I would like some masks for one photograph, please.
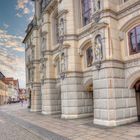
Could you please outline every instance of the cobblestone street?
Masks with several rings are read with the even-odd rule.
[[[76,140],[125,140],[139,140],[140,138],[140,123],[135,123],[118,127],[110,128],[103,127],[99,126],[96,126],[92,124],[92,118],[83,119],[71,120],[63,120],[58,116],[45,116],[38,113],[39,114],[29,112],[25,107],[22,107],[18,104],[14,104],[12,105],[7,105],[0,108],[0,140],[25,140],[23,139],[30,140],[65,140],[69,139]]]
[[[0,140],[43,140],[36,135],[32,133],[26,129],[21,127],[6,117],[0,112]]]

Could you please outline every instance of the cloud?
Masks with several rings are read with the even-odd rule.
[[[30,12],[28,8],[24,8],[24,14],[29,14]]]
[[[0,29],[0,46],[2,46],[6,48],[8,48],[12,50],[14,50],[18,52],[18,51],[23,52],[24,52],[24,49],[22,43],[21,43],[23,39],[23,37],[19,36],[12,35],[7,33],[7,31],[3,29]]]
[[[0,71],[5,74],[6,77],[14,77],[15,79],[19,79],[20,83],[22,87],[25,87],[25,62],[24,58],[25,54],[25,50],[22,44],[23,37],[22,36],[18,36],[10,34],[5,30],[7,29],[0,29]]]
[[[5,23],[3,24],[5,25],[3,25],[5,29],[9,28],[9,25]]]
[[[28,20],[32,18],[30,17],[33,17],[34,11],[34,6],[33,2],[30,1],[32,0],[17,0],[16,10],[17,10],[16,16],[20,18],[24,16],[26,16]]]
[[[0,66],[1,64],[0,71],[7,77],[14,77],[15,79],[19,79],[21,87],[25,87],[25,63],[24,58],[21,58],[17,57],[13,58],[12,56],[8,56],[7,58],[8,53],[7,55],[0,55]],[[2,51],[1,53],[3,53]]]

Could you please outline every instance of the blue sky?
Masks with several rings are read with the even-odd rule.
[[[30,21],[32,20],[34,12],[34,3],[30,0],[0,0],[0,71],[7,77],[13,77],[17,79],[19,79],[21,88],[22,87],[25,87],[25,51],[24,46],[22,43],[22,41],[25,35],[25,31]]]

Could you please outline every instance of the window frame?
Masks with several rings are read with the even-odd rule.
[[[140,50],[138,50],[138,46],[137,41],[138,43],[137,37],[140,36],[140,34],[138,35],[137,36],[137,32],[136,28],[139,27],[140,27],[140,23],[139,25],[135,26],[128,31],[128,39],[129,51],[129,55],[132,55],[140,53]],[[132,30],[134,30],[135,36],[134,36],[136,44],[136,52],[133,52],[132,49],[130,37],[130,32],[131,34]]]
[[[91,23],[91,22],[92,8],[92,1],[90,0],[89,4],[90,2],[91,4],[88,5],[91,5],[90,8],[88,6],[89,9],[86,11],[85,12],[84,0],[81,0],[81,9],[82,13],[81,11],[82,21],[82,25],[83,27],[86,26]],[[85,14],[87,14],[88,12],[89,16],[88,19],[89,17],[88,21],[89,20],[87,24],[84,20]]]

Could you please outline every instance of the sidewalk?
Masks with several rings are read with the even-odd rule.
[[[42,139],[49,140],[65,140],[69,139],[74,140],[140,140],[140,123],[135,123],[118,127],[110,128],[109,128],[93,125],[92,120],[92,118],[81,119],[71,120],[63,120],[58,116],[48,116],[42,115],[38,113],[32,113],[28,111],[25,107],[22,107],[18,104],[14,104],[12,105],[8,105],[1,107],[0,108],[0,113],[4,115],[7,117],[11,118],[11,121],[13,121],[19,125],[27,129],[33,133],[37,135],[42,137]]]

